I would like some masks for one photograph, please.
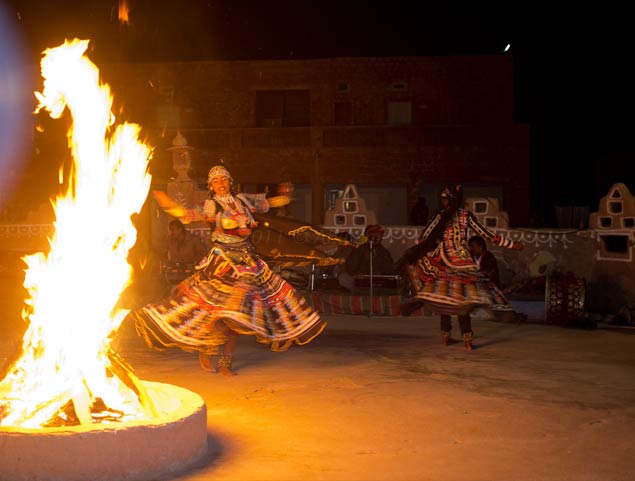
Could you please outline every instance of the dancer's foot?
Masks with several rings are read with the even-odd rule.
[[[232,362],[232,355],[228,354],[221,353],[218,357],[219,372],[223,375],[228,377],[237,375],[237,373],[231,370]]]
[[[464,346],[466,350],[471,351],[473,350],[473,332],[468,332],[463,334]]]
[[[213,364],[213,359],[210,355],[200,352],[199,355],[199,363],[202,369],[208,372],[216,373],[217,371]]]
[[[236,372],[231,370],[231,369],[225,367],[221,367],[220,366],[219,371],[223,376],[230,377],[235,376],[238,374]]]

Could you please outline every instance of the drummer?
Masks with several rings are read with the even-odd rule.
[[[394,260],[391,254],[388,250],[382,243],[385,231],[381,225],[368,225],[365,229],[364,234],[360,237],[356,248],[352,249],[345,261],[344,268],[338,276],[338,281],[341,286],[348,290],[353,290],[355,276],[364,275],[369,275],[371,271],[371,257],[372,259],[372,275],[396,275],[397,272],[394,266]]]

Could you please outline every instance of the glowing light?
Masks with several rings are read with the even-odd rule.
[[[147,170],[151,149],[138,140],[139,126],[134,124],[116,124],[111,112],[112,100],[109,87],[99,83],[99,71],[84,54],[89,41],[75,39],[55,48],[46,50],[41,61],[44,89],[36,94],[40,109],[46,109],[53,118],[60,118],[67,106],[74,120],[68,134],[74,164],[66,174],[67,191],[52,201],[56,217],[48,255],[42,252],[23,258],[27,265],[24,286],[28,292],[23,317],[29,324],[22,342],[22,355],[12,366],[0,384],[0,426],[42,427],[65,414],[70,403],[81,424],[89,424],[117,412],[124,421],[144,417],[153,410],[151,404],[133,373],[110,348],[110,339],[128,312],[116,307],[120,295],[130,283],[131,268],[127,261],[128,253],[136,241],[136,230],[130,217],[140,211],[148,194],[151,178]]]
[[[118,9],[118,18],[119,20],[122,25],[128,25],[129,23],[129,8],[127,0],[119,0]]]
[[[512,45],[508,43],[504,49],[504,52],[506,52],[510,50],[511,46]]]

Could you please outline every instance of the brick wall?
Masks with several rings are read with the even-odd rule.
[[[321,222],[323,186],[328,183],[406,184],[409,191],[409,208],[414,204],[420,182],[485,182],[501,185],[503,192],[502,207],[509,213],[511,225],[523,225],[529,217],[529,133],[527,125],[513,123],[513,91],[511,58],[506,56],[478,57],[417,57],[349,58],[279,61],[245,61],[107,65],[102,68],[103,78],[113,86],[118,104],[123,105],[126,118],[145,126],[150,140],[156,147],[152,168],[156,179],[172,176],[170,156],[167,150],[178,126],[193,148],[192,176],[203,178],[209,167],[223,157],[236,178],[245,183],[271,183],[283,180],[312,184],[314,191],[314,220]],[[260,90],[294,90],[310,90],[310,126],[289,128],[256,128],[256,92]],[[394,101],[412,102],[412,123],[405,126],[387,126],[387,104]],[[351,102],[351,125],[334,125],[334,102]]]

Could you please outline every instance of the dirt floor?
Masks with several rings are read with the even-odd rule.
[[[285,353],[273,353],[250,337],[239,338],[234,365],[240,375],[229,379],[200,370],[196,355],[174,349],[163,352],[149,350],[126,321],[116,341],[117,348],[142,379],[178,385],[197,393],[206,401],[208,413],[209,453],[205,460],[187,472],[167,478],[181,481],[226,480],[325,480],[562,481],[630,481],[634,479],[630,456],[635,425],[635,331],[626,329],[572,329],[536,324],[512,324],[475,320],[476,350],[467,353],[460,342],[445,348],[441,347],[437,318],[430,317],[329,316],[326,331],[308,346],[295,346]],[[0,361],[9,359],[19,339],[19,328],[5,321],[0,344]],[[10,294],[5,288],[0,304],[9,317],[16,315],[18,290]]]

